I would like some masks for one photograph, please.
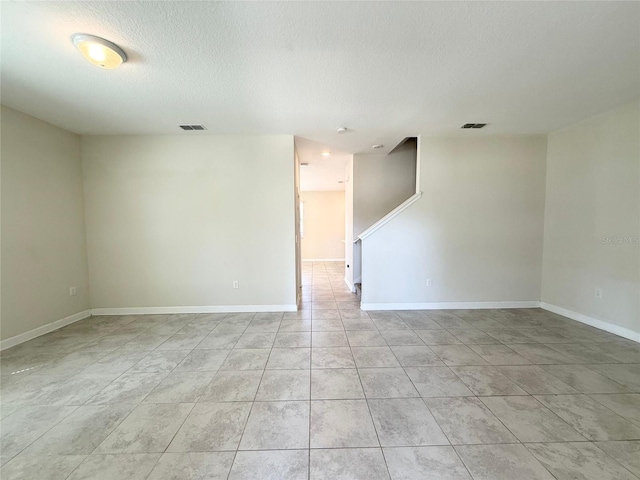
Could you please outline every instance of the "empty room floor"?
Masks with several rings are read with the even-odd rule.
[[[461,480],[634,479],[640,476],[640,345],[543,310],[494,310],[363,312],[344,284],[342,263],[304,264],[303,310],[293,313],[195,314],[93,317],[2,352],[1,431],[2,479],[333,479],[416,479]]]

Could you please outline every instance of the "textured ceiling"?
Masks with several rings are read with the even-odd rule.
[[[345,189],[344,183],[340,183],[346,181],[346,168],[348,160],[351,158],[351,154],[331,146],[300,137],[295,137],[296,152],[301,163],[307,163],[308,165],[300,170],[300,189],[303,191],[336,191]],[[323,156],[322,152],[329,152],[330,156]]]
[[[640,90],[640,2],[185,2],[33,2],[1,1],[1,75],[3,103],[80,134],[199,134],[178,131],[179,123],[204,123],[210,133],[241,134],[295,134],[350,153],[369,151],[373,142],[393,146],[404,137],[419,134],[524,134],[549,132],[636,98]],[[120,44],[130,58],[119,70],[103,71],[87,63],[73,47],[70,36],[78,31],[98,35]],[[483,131],[462,132],[457,128],[464,122],[489,122]],[[335,128],[344,125],[351,131],[344,135],[336,135]]]

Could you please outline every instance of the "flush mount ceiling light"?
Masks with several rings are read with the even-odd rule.
[[[118,67],[123,63],[127,61],[127,57],[124,51],[115,44],[102,38],[87,34],[76,33],[71,38],[74,45],[90,63],[104,69],[114,69]]]
[[[331,152],[325,151],[326,152],[322,152],[321,155],[325,157],[326,157],[330,156]]]
[[[375,149],[379,149],[383,148],[384,145],[380,144],[375,144],[377,145],[373,145],[372,148]]]
[[[345,127],[340,127],[337,129],[337,133],[339,134],[343,134],[347,133],[347,128]]]

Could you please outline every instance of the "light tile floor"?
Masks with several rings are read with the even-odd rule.
[[[304,264],[303,309],[295,313],[168,315],[92,317],[1,353],[0,433],[1,479],[110,479],[409,479],[456,480],[631,479],[640,477],[640,345],[539,309],[509,310],[361,312],[356,298],[345,288],[342,263]]]

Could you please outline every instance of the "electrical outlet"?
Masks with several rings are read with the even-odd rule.
[[[239,283],[236,279],[236,281],[233,281],[233,287],[234,289],[238,289],[239,287]]]
[[[595,292],[594,294],[595,298],[600,299],[601,299],[603,294],[602,289],[598,288],[595,288]]]
[[[76,294],[76,287],[70,287],[69,291],[69,295],[71,296],[75,296]]]
[[[426,281],[426,285],[427,287],[431,287],[433,286],[432,279],[427,279]]]

